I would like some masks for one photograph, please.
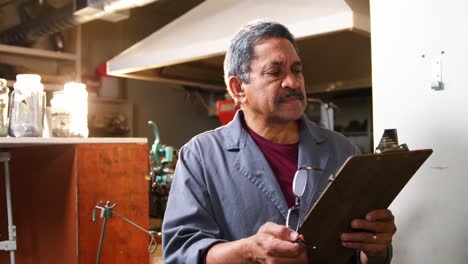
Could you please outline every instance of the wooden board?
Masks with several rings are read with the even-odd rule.
[[[369,154],[350,157],[339,170],[334,180],[330,183],[309,213],[299,230],[308,242],[320,248],[309,253],[309,263],[347,263],[355,252],[354,250],[345,248],[340,243],[340,233],[351,232],[350,224],[352,219],[363,218],[367,212],[377,209],[387,208],[423,163],[431,154],[433,150],[415,150],[417,151],[394,152],[379,154]]]

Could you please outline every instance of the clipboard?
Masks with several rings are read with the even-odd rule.
[[[306,241],[319,247],[317,249],[309,252],[309,263],[347,263],[356,251],[341,246],[340,237],[341,233],[352,231],[350,224],[353,219],[364,218],[365,214],[373,210],[387,208],[419,168],[432,153],[432,149],[422,149],[424,150],[388,152],[377,154],[368,154],[352,156],[348,158],[338,171],[335,178],[331,181],[310,211],[299,229],[299,233],[303,234]]]

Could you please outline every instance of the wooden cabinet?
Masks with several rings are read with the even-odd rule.
[[[98,143],[45,145],[39,144],[9,148],[11,155],[10,170],[13,216],[13,221],[17,231],[16,264],[49,264],[53,263],[80,264],[95,263],[103,219],[98,217],[96,222],[92,222],[92,210],[99,201],[116,203],[115,211],[145,228],[149,227],[148,206],[148,184],[145,178],[148,166],[147,143],[142,143]],[[149,242],[149,236],[115,216],[108,220],[102,252],[101,263],[148,263],[149,255],[147,249]],[[0,241],[8,239],[4,180],[2,163],[0,182]],[[9,263],[9,253],[0,250],[0,263]]]

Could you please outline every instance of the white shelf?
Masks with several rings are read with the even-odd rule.
[[[101,143],[108,144],[112,143],[127,144],[147,144],[147,138],[83,138],[51,138],[29,137],[16,138],[14,137],[2,137],[0,140],[0,148],[5,148],[35,146],[55,145],[76,144],[84,144]]]
[[[38,57],[42,58],[62,60],[74,61],[78,60],[76,55],[71,53],[51,51],[31,48],[22,47],[9,45],[0,44],[0,53],[17,54],[15,55],[27,56]]]

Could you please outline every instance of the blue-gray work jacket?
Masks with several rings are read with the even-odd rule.
[[[188,142],[180,151],[162,227],[164,258],[164,263],[198,263],[206,250],[214,243],[238,240],[256,234],[260,226],[269,221],[284,225],[288,207],[282,191],[265,157],[242,125],[243,112],[239,109],[233,121],[225,126],[200,134]],[[304,116],[300,121],[300,136],[298,166],[307,165],[318,167],[334,174],[349,156],[359,153],[357,148],[341,134],[322,128]],[[308,212],[328,183],[329,174],[313,170],[313,177],[308,178],[307,189],[301,203],[301,212]]]

